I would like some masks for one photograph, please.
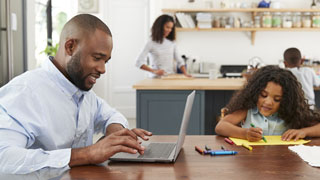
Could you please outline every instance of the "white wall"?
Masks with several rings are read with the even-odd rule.
[[[135,67],[135,60],[147,40],[149,25],[149,0],[101,0],[100,2],[104,12],[102,19],[109,27],[113,35],[113,50],[111,59],[106,66],[106,74],[99,80],[94,88],[94,90],[98,95],[102,97],[113,107],[114,107],[121,112],[128,118],[135,118],[136,114],[135,101],[136,103],[136,92],[132,87],[134,83],[141,79],[145,79],[145,75],[142,71]]]
[[[34,42],[35,36],[35,7],[34,9],[35,4],[34,0],[30,0],[26,1],[26,8],[27,22],[26,26],[27,30],[27,70],[30,70],[35,68],[36,67],[35,50],[35,46]]]

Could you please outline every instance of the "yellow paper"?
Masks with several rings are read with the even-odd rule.
[[[247,140],[236,138],[229,137],[236,145],[240,146],[244,143],[248,145],[298,145],[307,143],[311,141],[312,140],[305,140],[301,139],[296,141],[290,140],[292,141],[283,141],[281,140],[281,136],[263,136],[266,138],[267,142],[265,142],[262,140],[255,142],[250,142]]]

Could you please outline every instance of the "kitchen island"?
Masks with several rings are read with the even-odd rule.
[[[220,116],[220,111],[229,101],[234,91],[239,90],[243,86],[246,81],[244,78],[223,78],[214,80],[202,78],[189,78],[176,78],[174,79],[147,79],[137,82],[133,87],[137,90],[136,99],[136,117],[137,127],[149,130],[150,131],[157,135],[177,135],[179,132],[180,125],[182,118],[187,95],[196,89],[196,94],[191,114],[188,130],[188,134],[193,135],[211,135],[215,134],[214,128]],[[320,93],[319,88],[316,88],[316,103],[319,104],[320,100]]]

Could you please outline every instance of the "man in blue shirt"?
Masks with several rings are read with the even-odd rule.
[[[59,48],[55,57],[49,57],[40,68],[25,73],[15,78],[6,85],[0,89],[0,172],[14,174],[24,174],[47,168],[55,168],[65,170],[78,165],[102,163],[118,152],[143,153],[144,149],[139,142],[137,136],[145,140],[152,134],[145,130],[139,129],[127,130],[128,123],[124,116],[112,108],[103,100],[95,95],[91,89],[100,75],[105,73],[105,65],[110,59],[113,46],[111,33],[108,27],[96,17],[88,14],[82,14],[74,17],[66,23],[61,33]],[[92,145],[92,134],[102,132],[107,136],[96,143]]]

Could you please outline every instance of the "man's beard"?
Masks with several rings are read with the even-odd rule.
[[[71,82],[80,89],[85,91],[89,91],[92,87],[89,88],[85,87],[85,80],[87,76],[83,77],[84,76],[84,72],[80,62],[80,52],[78,52],[73,56],[72,56],[70,61],[67,64],[67,68],[66,70],[68,74],[71,79]]]

